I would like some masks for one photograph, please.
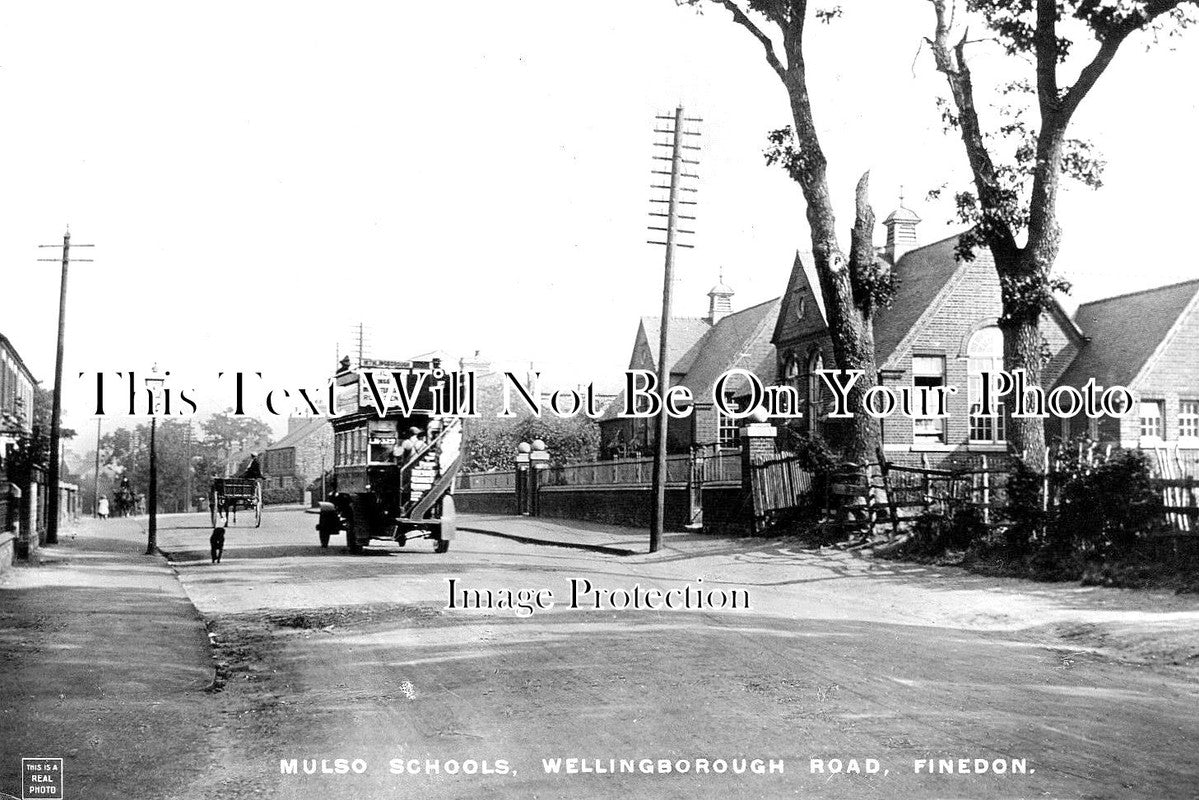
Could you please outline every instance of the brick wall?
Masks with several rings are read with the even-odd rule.
[[[333,449],[333,431],[331,423],[325,421],[306,436],[295,443],[293,447],[265,451],[263,459],[266,492],[263,502],[297,502],[301,500],[303,492],[313,481],[319,479],[323,462],[325,470],[332,469]]]
[[[540,510],[543,517],[569,519],[648,528],[650,512],[653,502],[650,488],[614,488],[546,487],[540,491]],[[684,489],[667,489],[664,524],[667,529],[680,530],[689,522],[690,505],[688,491]]]
[[[516,503],[515,492],[511,490],[501,491],[463,490],[456,490],[453,495],[456,511],[464,513],[489,514],[516,514]]]
[[[1132,387],[1139,398],[1164,401],[1164,437],[1167,442],[1178,442],[1180,430],[1179,420],[1180,400],[1194,400],[1199,398],[1199,305],[1193,305],[1182,317],[1176,330],[1157,359],[1149,364],[1145,373]],[[1139,439],[1139,421],[1135,418],[1121,420],[1120,439],[1129,446],[1135,446]],[[1199,447],[1199,442],[1192,440],[1181,444]]]
[[[594,522],[648,528],[652,496],[648,488],[606,488],[550,487],[540,492],[541,517]],[[704,532],[741,535],[748,532],[742,493],[735,487],[705,488],[703,495]],[[512,491],[497,492],[458,490],[454,495],[457,510],[464,513],[489,514],[515,514],[515,497]],[[667,489],[665,527],[669,530],[682,531],[688,523],[690,510],[689,495],[687,489]]]
[[[318,428],[316,432],[309,435],[296,444],[295,475],[306,485],[319,476],[321,472],[323,447],[323,462],[326,470],[332,467],[334,433],[331,423],[326,422]]]

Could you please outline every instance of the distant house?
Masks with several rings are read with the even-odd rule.
[[[8,446],[15,444],[22,434],[28,434],[32,431],[33,417],[34,389],[37,382],[20,357],[14,346],[4,335],[0,333],[0,461],[4,457]]]
[[[667,360],[670,365],[670,384],[689,388],[695,401],[694,412],[687,418],[669,420],[667,444],[669,452],[687,452],[692,445],[737,446],[740,423],[735,419],[722,414],[713,403],[713,391],[719,376],[736,368],[752,373],[768,386],[776,380],[774,348],[770,341],[779,311],[779,298],[736,312],[732,311],[733,290],[720,280],[709,292],[709,313],[705,317],[672,317],[668,329]],[[610,404],[600,420],[602,455],[607,458],[651,451],[655,440],[653,419],[620,417],[625,398],[622,392]],[[657,371],[661,317],[643,317],[638,326],[629,363],[630,369]],[[726,398],[734,406],[746,392],[745,380],[736,380],[727,385]]]
[[[322,417],[293,417],[288,420],[289,427],[288,432],[280,441],[266,447],[260,460],[267,490],[281,490],[272,495],[298,500],[302,498],[303,490],[326,470],[333,466],[333,429],[329,419]]]
[[[1118,444],[1124,447],[1159,447],[1167,445],[1199,449],[1199,279],[1095,301],[1081,305],[1073,318],[1088,337],[1077,356],[1058,380],[1058,385],[1083,386],[1091,377],[1102,387],[1121,385],[1130,388],[1138,399],[1137,414],[1122,418],[1093,421],[1081,415],[1056,424],[1056,434],[1065,438],[1084,433],[1101,442]]]

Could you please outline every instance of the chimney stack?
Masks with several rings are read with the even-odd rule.
[[[916,247],[918,243],[916,232],[916,226],[922,221],[913,211],[905,207],[902,186],[899,198],[899,207],[889,215],[883,223],[887,230],[885,253],[888,260],[894,265],[902,256]]]
[[[493,370],[489,359],[482,356],[480,350],[475,350],[472,357],[464,358],[460,358],[459,363],[459,372],[472,372],[480,377],[486,375],[491,374]]]
[[[714,325],[720,320],[732,313],[731,299],[734,293],[732,289],[723,283],[723,270],[719,274],[718,284],[712,287],[708,293],[710,301],[708,320],[710,324]]]

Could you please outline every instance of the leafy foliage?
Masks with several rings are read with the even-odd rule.
[[[1090,442],[1084,440],[1057,447],[1053,455],[1053,467],[1047,478],[1017,460],[1007,483],[1008,504],[1007,513],[1012,522],[1003,539],[1008,555],[1015,557],[1031,556],[1041,567],[1057,569],[1086,562],[1105,562],[1130,556],[1138,541],[1138,535],[1152,529],[1161,515],[1161,493],[1152,486],[1148,457],[1140,450],[1121,450],[1106,456],[1095,454]]]
[[[28,482],[33,466],[47,467],[50,460],[50,436],[52,420],[52,392],[35,384],[34,389],[31,430],[18,434],[16,445],[4,464],[10,479],[20,484]],[[65,441],[76,436],[76,431],[65,427],[60,429],[60,439]]]
[[[851,274],[852,286],[856,302],[869,314],[879,308],[889,307],[896,296],[899,286],[899,279],[887,265],[876,258],[871,264],[853,270]]]
[[[980,511],[974,504],[950,500],[940,509],[927,511],[916,518],[911,527],[910,537],[901,550],[904,555],[923,557],[939,555],[951,551],[964,551],[983,539],[987,531]]]
[[[267,424],[253,417],[233,415],[231,409],[227,409],[224,413],[214,414],[204,421],[201,425],[205,442],[222,451],[226,457],[270,438],[271,430]]]
[[[1091,467],[1076,456],[1055,471],[1061,484],[1057,493],[1056,516],[1050,528],[1051,541],[1072,549],[1087,560],[1106,560],[1131,552],[1139,533],[1147,530],[1161,514],[1162,494],[1151,486],[1148,457],[1141,450],[1123,450]]]
[[[801,142],[795,138],[793,127],[789,126],[771,131],[767,134],[768,145],[764,153],[765,159],[768,166],[780,165],[794,181],[801,182],[805,179],[806,173],[812,169],[813,163],[806,155]]]
[[[600,440],[599,425],[592,419],[582,415],[571,418],[562,418],[551,415],[537,417],[530,414],[516,418],[482,417],[467,420],[464,435],[464,470],[468,472],[481,472],[511,469],[520,442],[530,443],[539,439],[544,441],[554,464],[592,461],[597,458]]]
[[[974,229],[959,241],[958,256],[969,260],[980,246],[1011,244],[1034,226],[1047,241],[1028,243],[1032,250],[1054,250],[1038,270],[1029,270],[1004,286],[1005,317],[1034,316],[1046,307],[1056,291],[1068,291],[1068,285],[1050,274],[1057,236],[1055,190],[1033,194],[1034,182],[1052,188],[1057,174],[1094,190],[1102,187],[1106,162],[1092,142],[1064,135],[1070,119],[1126,37],[1138,31],[1167,25],[1175,32],[1194,22],[1194,0],[1058,0],[1048,18],[1038,18],[1039,0],[966,0],[965,9],[972,20],[980,20],[1007,55],[1031,62],[1031,76],[1002,83],[993,90],[1000,102],[990,104],[1000,116],[995,130],[962,129],[964,117],[977,127],[976,86],[966,59],[966,35],[955,45],[949,41],[949,27],[954,25],[952,0],[933,0],[938,14],[938,36],[933,42],[938,68],[949,77],[953,100],[941,96],[936,100],[946,129],[963,132],[976,186],[955,193],[957,218]],[[1068,65],[1077,51],[1084,54],[1068,69],[1079,71],[1073,86],[1059,86],[1059,66]]]
[[[200,427],[207,435],[200,437],[188,421],[168,418],[158,420],[155,433],[157,460],[159,507],[164,510],[180,510],[190,505],[198,505],[208,494],[211,476],[222,471],[224,461],[231,450],[268,438],[271,430],[263,421],[249,417],[235,417],[226,413],[205,420]],[[150,425],[145,422],[129,428],[121,426],[101,436],[99,453],[103,464],[115,466],[129,482],[134,492],[146,495],[149,483]]]

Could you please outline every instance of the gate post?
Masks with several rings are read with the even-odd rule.
[[[544,471],[548,469],[549,465],[550,454],[545,450],[545,444],[540,440],[534,440],[532,447],[532,451],[529,455],[530,462],[529,469],[529,516],[540,516],[540,491],[541,485],[544,480],[543,475]]]
[[[690,510],[689,515],[689,521],[685,528],[694,531],[703,531],[703,488],[705,464],[704,445],[692,444],[690,451],[688,489]]]
[[[0,489],[3,493],[0,497],[0,528],[0,533],[11,533],[14,537],[14,557],[24,559],[28,559],[28,545],[23,543],[21,520],[22,491],[18,485],[3,480],[0,484]]]
[[[753,536],[763,531],[765,519],[759,515],[754,489],[754,465],[777,455],[777,447],[776,442],[777,428],[765,422],[765,413],[758,409],[750,418],[749,423],[740,429],[742,464],[742,484],[743,506],[749,513],[749,530]]]
[[[529,489],[529,477],[530,445],[522,441],[518,446],[518,452],[514,460],[515,470],[515,515],[528,515]]]

